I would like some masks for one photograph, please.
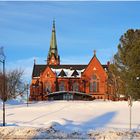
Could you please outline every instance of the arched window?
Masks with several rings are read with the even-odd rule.
[[[97,92],[97,82],[95,81],[93,81],[93,92]]]
[[[92,77],[93,80],[96,80],[97,78],[96,74],[95,76],[94,74]]]
[[[59,91],[65,91],[65,84],[62,80],[59,85]]]
[[[96,75],[93,75],[91,78],[90,82],[90,86],[89,89],[90,87],[90,92],[98,92],[99,90],[99,78],[98,80]]]
[[[51,92],[51,83],[50,82],[46,82],[45,85],[45,92]]]
[[[76,82],[74,82],[72,86],[73,91],[79,91],[79,84]]]

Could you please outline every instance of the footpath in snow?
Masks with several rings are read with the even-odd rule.
[[[140,102],[134,102],[132,109],[132,132],[129,131],[129,110],[128,103],[124,101],[119,102],[105,101],[54,101],[50,102],[43,102],[31,103],[27,108],[26,104],[16,104],[10,103],[6,104],[6,117],[7,127],[0,127],[0,138],[24,138],[28,139],[39,138],[82,138],[107,139],[107,140],[114,139],[140,139]],[[2,124],[2,103],[0,109],[0,121]]]

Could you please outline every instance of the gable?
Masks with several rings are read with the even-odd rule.
[[[51,69],[48,65],[44,70],[40,75],[42,75],[39,77],[42,77],[46,79],[48,78],[52,78],[56,77],[56,75]]]
[[[62,69],[58,76],[65,77],[63,76],[67,76],[64,71],[63,69]]]
[[[32,78],[36,77],[40,77],[40,73],[43,72],[46,67],[46,65],[38,65],[34,64],[32,74]]]
[[[100,62],[97,58],[95,54],[93,57],[84,71],[82,75],[85,76],[89,77],[93,75],[94,74],[96,74],[101,77],[101,76],[105,76],[106,78],[107,75],[103,67]]]

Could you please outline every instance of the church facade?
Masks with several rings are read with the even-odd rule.
[[[34,63],[32,75],[32,79],[30,87],[30,98],[29,98],[31,101],[36,100],[34,101],[47,100],[83,100],[104,99],[113,99],[114,93],[113,89],[111,84],[108,83],[108,74],[107,76],[108,67],[109,63],[105,65],[102,65],[98,59],[96,55],[96,51],[95,50],[93,56],[90,61],[87,65],[71,65],[67,64],[65,65],[60,63],[60,57],[58,54],[57,42],[56,39],[55,22],[53,21],[52,35],[51,37],[50,48],[48,54],[47,60],[47,64],[43,65]]]

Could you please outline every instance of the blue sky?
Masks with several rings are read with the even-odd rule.
[[[140,2],[86,2],[34,2],[0,2],[0,46],[4,46],[4,50],[6,55],[6,59],[7,69],[20,68],[24,69],[25,71],[26,78],[30,79],[32,70],[33,63],[33,59],[36,58],[37,64],[45,64],[50,44],[51,33],[52,27],[52,21],[55,17],[56,23],[56,34],[59,54],[61,59],[61,63],[80,64],[87,64],[90,60],[93,55],[94,48],[97,52],[97,56],[102,64],[106,64],[108,60],[110,60],[117,50],[117,46],[121,35],[131,28],[136,29],[140,28]]]

